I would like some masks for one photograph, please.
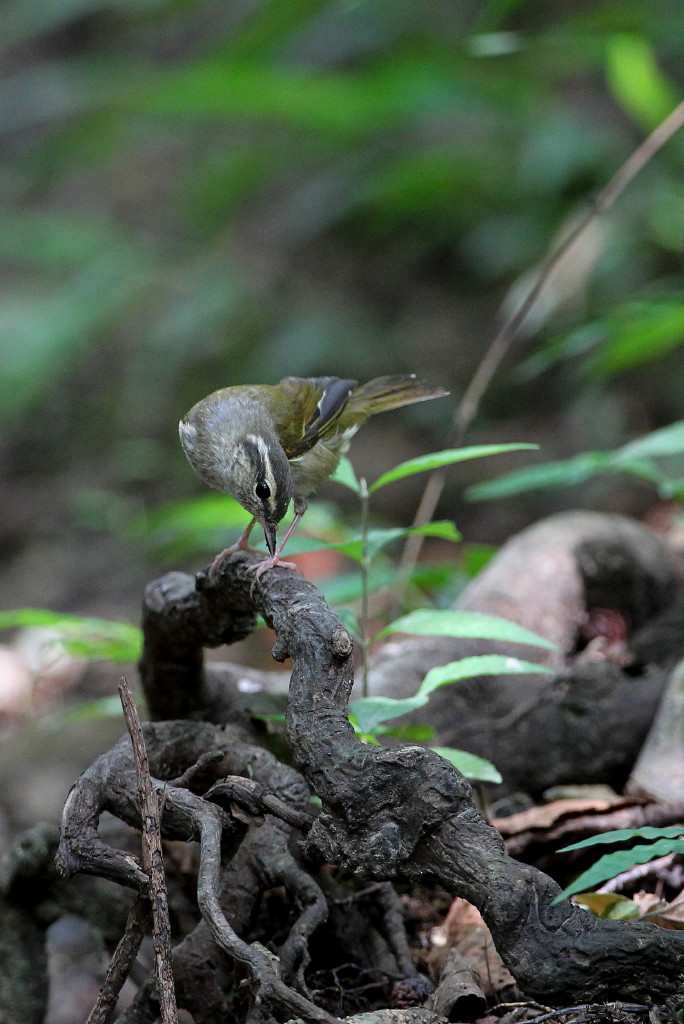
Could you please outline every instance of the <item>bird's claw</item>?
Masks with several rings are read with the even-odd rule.
[[[239,551],[243,551],[254,554],[262,554],[263,552],[249,545],[241,539],[235,543],[231,545],[215,556],[206,573],[207,577],[213,580],[221,571],[234,553]]]
[[[281,560],[276,554],[271,556],[263,561],[247,567],[246,571],[255,574],[255,582],[268,570],[275,567],[280,567],[290,569],[295,571],[299,568],[295,563]]]
[[[215,580],[230,558],[238,549],[237,545],[232,545],[221,552],[214,558],[206,573],[207,578],[211,580]]]

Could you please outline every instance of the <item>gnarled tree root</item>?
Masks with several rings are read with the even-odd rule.
[[[567,903],[552,903],[560,888],[547,876],[506,856],[501,836],[484,822],[473,802],[469,784],[451,765],[431,751],[412,744],[383,749],[363,745],[355,736],[346,715],[353,678],[351,638],[314,587],[288,571],[274,570],[256,581],[246,570],[256,557],[240,551],[212,582],[174,573],[147,587],[144,618],[145,650],[141,665],[142,682],[153,718],[196,719],[150,724],[144,728],[153,776],[174,780],[211,750],[188,784],[197,792],[167,783],[161,831],[170,838],[199,839],[201,851],[198,890],[201,923],[174,949],[174,969],[183,1004],[209,1023],[226,1011],[219,979],[232,960],[248,975],[252,999],[249,1020],[270,1019],[269,1005],[317,1022],[332,1019],[306,997],[303,975],[309,938],[325,915],[324,899],[313,875],[318,864],[335,863],[366,879],[436,882],[479,908],[501,956],[524,992],[547,1003],[667,997],[679,989],[684,972],[684,935],[645,923],[602,921]],[[293,661],[286,726],[288,743],[299,774],[246,740],[238,727],[209,724],[217,709],[203,676],[201,648],[241,637],[252,627],[257,610],[276,631],[275,659]],[[147,879],[135,858],[103,844],[96,829],[100,812],[108,809],[127,823],[138,824],[137,788],[128,738],[93,764],[75,785],[65,808],[58,862],[64,873],[91,872],[144,892]],[[291,888],[302,909],[277,958],[256,943],[249,944],[240,938],[258,888],[276,884]],[[130,1024],[153,1019],[154,996],[148,983],[123,1018]],[[323,804],[314,818],[302,774]],[[288,840],[298,828],[305,862]],[[197,795],[216,779],[224,779],[204,798]],[[227,800],[233,815],[209,799]],[[260,829],[248,824],[256,816],[266,822]]]
[[[255,813],[262,815],[266,805],[289,819],[308,825],[312,817],[299,808],[308,806],[308,789],[299,775],[265,751],[248,744],[236,726],[221,728],[212,725],[182,721],[148,724],[144,731],[153,775],[177,777],[211,750],[216,756],[205,760],[204,769],[192,774],[192,786],[201,786],[213,777],[227,777],[214,792],[228,795],[240,809],[234,815],[183,787],[157,782],[163,793],[162,835],[169,839],[198,840],[200,847],[197,899],[203,922],[201,932],[174,954],[174,970],[184,1005],[205,1018],[224,1009],[224,995],[216,984],[215,972],[204,967],[199,979],[195,974],[198,946],[202,946],[211,964],[221,967],[221,950],[246,971],[255,1003],[278,1006],[309,1021],[331,1024],[334,1019],[284,982],[283,975],[297,978],[304,958],[302,946],[325,917],[325,902],[318,886],[296,863],[287,843],[292,826],[269,815],[256,841],[252,832],[252,858],[245,862],[247,842],[241,844],[242,861],[235,858],[228,878],[221,879],[222,855],[231,844],[235,850],[247,832],[244,819]],[[100,814],[106,809],[132,826],[141,823],[131,742],[126,736],[108,753],[99,758],[76,782],[65,805],[56,863],[64,876],[82,873],[99,875],[141,892],[147,892],[147,878],[135,857],[104,844],[97,831]],[[250,903],[259,891],[259,884],[288,886],[303,909],[282,948],[280,961],[257,943],[249,944],[239,938],[226,913],[222,895],[234,900],[235,892],[244,894],[243,918],[249,915]],[[156,1018],[154,995],[150,985],[145,985],[127,1016],[130,1021]],[[259,784],[232,777],[243,774],[253,776]],[[258,885],[250,885],[256,870]],[[270,784],[271,791],[264,794],[264,784]]]
[[[292,658],[293,667],[287,715],[287,736],[294,761],[324,805],[307,837],[306,852],[310,858],[340,864],[366,878],[435,881],[480,909],[501,956],[523,990],[549,1004],[585,1000],[663,998],[680,989],[684,975],[684,934],[664,931],[646,923],[597,920],[568,903],[552,903],[560,888],[547,876],[506,856],[500,835],[483,821],[473,802],[469,784],[452,766],[429,750],[411,744],[382,750],[364,745],[355,736],[346,716],[353,676],[351,639],[313,585],[283,570],[265,574],[256,585],[246,570],[254,557],[236,553],[219,580],[196,591],[190,578],[176,574],[148,588],[145,623],[155,646],[171,622],[176,645],[185,639],[188,648],[230,634],[233,614],[243,624],[249,609],[257,608],[276,632],[275,659]],[[159,693],[159,669],[146,657],[143,678],[148,693]],[[203,683],[200,671],[185,683],[200,689]],[[156,701],[155,713],[164,714],[163,701]],[[197,690],[188,697],[190,704],[197,699]]]

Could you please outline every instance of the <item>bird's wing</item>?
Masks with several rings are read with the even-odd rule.
[[[274,421],[282,445],[289,460],[297,458],[309,451],[321,440],[326,438],[343,411],[358,382],[332,377],[315,378],[284,378],[276,387],[280,393],[279,408],[273,412]]]

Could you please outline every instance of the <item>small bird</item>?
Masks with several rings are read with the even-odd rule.
[[[236,544],[219,555],[212,565],[213,571],[227,555],[238,549],[249,550],[247,541],[256,522],[262,526],[270,556],[252,568],[257,577],[274,566],[295,567],[293,563],[280,561],[280,553],[307,508],[307,497],[334,472],[357,430],[372,414],[443,396],[449,393],[417,379],[415,375],[381,376],[359,387],[356,381],[331,377],[309,378],[286,377],[275,385],[239,385],[219,389],[198,402],[179,423],[180,441],[193,470],[210,486],[230,494],[254,517]],[[277,528],[294,498],[295,519],[277,547]]]

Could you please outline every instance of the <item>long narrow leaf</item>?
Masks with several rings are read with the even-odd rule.
[[[608,466],[612,452],[590,452],[581,454],[566,460],[560,460],[524,468],[467,488],[463,496],[469,501],[484,501],[511,496],[531,490],[575,485],[582,483]]]
[[[668,426],[652,432],[625,445],[615,452],[613,458],[614,463],[635,459],[659,457],[682,454],[684,450],[684,419]]]
[[[418,693],[430,693],[443,686],[463,679],[486,675],[526,674],[531,673],[551,673],[551,669],[545,666],[511,657],[502,655],[484,655],[467,657],[429,670],[419,688]]]
[[[449,449],[421,456],[399,464],[378,478],[368,489],[372,493],[387,484],[408,476],[460,462],[482,457],[508,452],[524,450],[535,450],[539,446],[534,444],[495,444],[471,446],[457,449]]]
[[[404,616],[390,624],[376,635],[376,639],[390,633],[400,632],[416,635],[441,635],[462,638],[476,638],[497,640],[555,649],[555,645],[549,641],[507,619],[476,612],[419,609]]]
[[[665,485],[667,478],[647,456],[649,438],[645,438],[612,452],[585,452],[566,460],[551,462],[511,472],[489,481],[474,485],[467,489],[464,496],[470,501],[492,500],[511,496],[532,490],[574,486],[585,482],[600,472],[617,472],[639,477],[658,486]],[[669,442],[673,449],[680,439],[673,435],[671,439],[664,439],[661,443],[664,450]],[[659,453],[655,442],[653,454],[668,454],[665,450]]]
[[[684,840],[670,839],[661,839],[656,842],[612,852],[604,855],[593,865],[579,876],[552,901],[556,903],[576,893],[591,890],[608,880],[638,864],[644,864],[658,857],[671,853],[684,853]]]
[[[613,844],[631,840],[638,837],[647,839],[674,838],[681,836],[684,832],[684,826],[672,826],[662,827],[645,826],[638,828],[612,830],[561,848],[558,852],[566,852],[600,845]]]

